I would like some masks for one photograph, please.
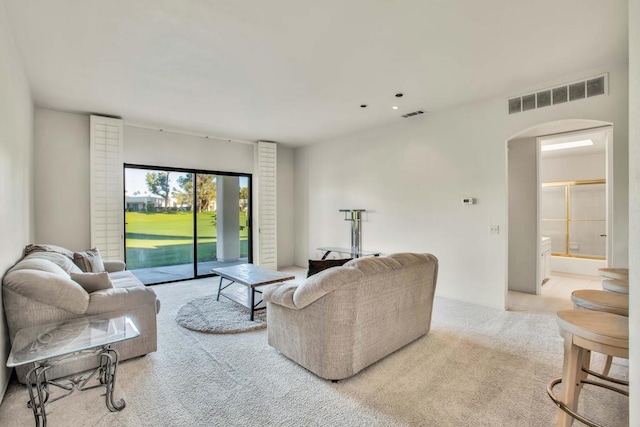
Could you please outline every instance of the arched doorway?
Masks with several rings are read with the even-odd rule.
[[[548,267],[551,250],[544,250],[550,241],[542,241],[543,231],[547,234],[554,234],[549,227],[554,221],[545,221],[543,228],[541,221],[541,146],[564,141],[584,142],[591,139],[598,140],[602,148],[602,163],[601,171],[603,184],[606,188],[606,231],[598,234],[606,236],[606,258],[609,259],[613,237],[611,231],[610,211],[613,204],[611,186],[613,181],[612,152],[612,123],[592,120],[564,120],[540,124],[522,131],[507,140],[508,225],[507,250],[508,255],[507,272],[508,290],[540,294],[545,277],[545,263]],[[585,271],[597,271],[597,262],[581,261],[582,257],[575,255],[577,244],[569,238],[569,219],[567,219],[566,233],[561,237],[559,232],[555,234],[554,254],[559,255],[559,251],[564,244],[565,263],[579,265]],[[587,148],[563,150],[563,152],[578,152],[595,148]],[[553,263],[558,264],[560,256],[553,256]]]

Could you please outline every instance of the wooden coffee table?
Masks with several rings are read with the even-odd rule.
[[[262,301],[255,302],[255,293],[262,293],[255,288],[262,286],[286,281],[295,279],[294,275],[279,272],[260,267],[252,264],[242,264],[227,267],[213,268],[211,272],[220,276],[217,298],[219,301],[220,295],[224,296],[249,308],[250,312],[250,320],[254,321],[254,311],[265,308],[257,308]],[[246,287],[248,291],[248,298],[238,298],[237,294],[223,293],[224,290],[234,283],[237,283]],[[223,287],[223,279],[231,281]]]

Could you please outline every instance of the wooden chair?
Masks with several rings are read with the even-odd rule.
[[[611,313],[586,310],[565,310],[557,312],[557,320],[561,334],[564,338],[564,357],[562,377],[553,379],[546,388],[550,397],[558,407],[558,427],[568,427],[572,425],[574,418],[590,426],[599,426],[577,412],[579,395],[583,384],[589,384],[606,388],[628,396],[628,391],[611,385],[613,383],[628,386],[628,382],[610,377],[590,371],[585,365],[589,352],[594,351],[616,357],[628,358],[628,318]],[[557,398],[552,389],[559,383],[563,383],[562,398]],[[588,374],[607,382],[588,380]]]
[[[628,280],[610,279],[602,279],[602,286],[604,290],[614,293],[625,294],[629,295],[629,285]]]
[[[629,299],[628,295],[620,293],[609,292],[601,290],[576,290],[571,294],[571,299],[574,304],[574,308],[612,313],[628,317],[629,305]]]
[[[572,293],[571,298],[574,304],[574,308],[595,311],[606,312],[623,316],[628,317],[629,303],[628,295],[617,293],[598,290],[577,290]],[[613,361],[613,357],[608,355],[606,359],[605,366],[603,370],[603,375],[608,375]],[[585,360],[585,365],[589,367],[589,361]]]
[[[599,268],[598,270],[601,277],[611,279],[626,280],[628,283],[629,271],[627,268]]]
[[[627,294],[629,293],[629,270],[625,268],[599,268],[599,275],[603,278],[602,283],[603,289],[612,292]]]

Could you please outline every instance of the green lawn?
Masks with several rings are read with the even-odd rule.
[[[132,269],[193,263],[193,219],[191,212],[155,213],[133,212],[125,212],[126,230],[126,251],[128,268]],[[216,237],[215,214],[210,211],[196,214],[198,235],[198,262],[211,261],[216,260]],[[240,230],[241,257],[248,257],[248,236],[247,217],[246,213],[240,211],[240,225],[245,227]]]

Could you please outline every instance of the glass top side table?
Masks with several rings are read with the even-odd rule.
[[[25,375],[30,399],[28,405],[32,408],[37,426],[47,426],[45,406],[71,394],[76,390],[80,391],[98,387],[106,387],[106,406],[111,411],[121,411],[125,406],[124,399],[114,402],[113,398],[119,355],[117,350],[111,348],[111,344],[139,337],[139,332],[133,320],[127,316],[106,317],[102,316],[92,316],[49,324],[30,327],[19,330],[14,339],[11,352],[7,361],[7,367],[14,367],[32,363],[34,367]],[[47,370],[58,364],[79,358],[99,355],[101,364],[95,369],[82,374],[55,380],[47,380],[46,375]],[[50,386],[66,390],[65,394],[50,400]],[[87,386],[88,382],[96,376],[100,383],[92,386]]]

